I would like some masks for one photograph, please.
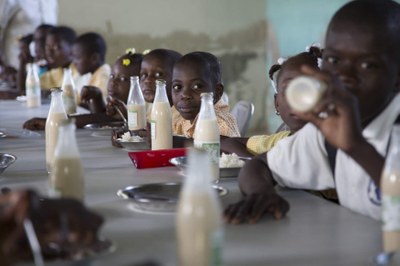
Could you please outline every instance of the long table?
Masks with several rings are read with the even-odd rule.
[[[282,190],[281,194],[289,201],[291,207],[287,217],[279,221],[267,216],[256,225],[226,225],[224,234],[223,263],[231,266],[258,265],[373,265],[373,257],[381,251],[381,223],[302,191],[296,190]],[[116,247],[115,251],[80,262],[76,265],[109,265],[128,266],[148,260],[157,262],[161,265],[177,265],[176,253],[175,214],[164,214],[144,213],[133,210],[130,201],[119,198],[116,194],[118,190],[127,186],[147,183],[183,181],[175,167],[168,167],[138,170],[133,165],[125,150],[111,146],[110,137],[93,136],[89,130],[81,129],[76,133],[85,173],[85,204],[105,217],[106,221],[101,234],[112,240]],[[14,100],[0,100],[0,130],[7,130],[15,136],[0,139],[0,151],[16,155],[19,159],[0,176],[0,187],[21,188],[30,187],[46,194],[48,176],[45,166],[45,146],[44,131],[39,131],[40,136],[35,136],[20,134],[23,122],[32,117],[46,117],[49,105],[34,109],[27,108],[25,104]],[[228,189],[229,193],[222,198],[223,207],[240,199],[236,178],[221,180],[220,185]],[[396,254],[392,265],[399,265],[400,260]],[[61,265],[62,261],[50,264]]]

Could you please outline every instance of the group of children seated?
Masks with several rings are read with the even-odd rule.
[[[275,134],[241,138],[235,119],[229,114],[229,106],[221,100],[223,86],[219,61],[215,56],[207,52],[192,52],[182,56],[178,52],[166,49],[155,49],[146,54],[138,54],[130,50],[115,61],[110,73],[104,63],[105,45],[101,36],[93,33],[84,34],[75,39],[72,30],[65,27],[55,27],[48,30],[45,40],[46,67],[51,69],[41,75],[44,88],[61,85],[60,70],[66,66],[78,72],[81,77],[88,75],[80,91],[81,103],[92,112],[87,115],[75,115],[79,127],[87,123],[122,119],[114,107],[126,111],[125,104],[128,97],[131,76],[139,76],[144,97],[149,109],[154,99],[156,79],[166,80],[166,87],[173,113],[173,134],[187,138],[192,138],[200,106],[200,93],[213,92],[214,104],[221,135],[221,150],[245,156],[256,156],[244,166],[239,175],[239,183],[243,196],[242,200],[228,207],[225,212],[226,221],[231,223],[256,222],[267,212],[278,218],[283,217],[289,209],[288,203],[274,191],[274,187],[277,183],[282,186],[312,190],[336,189],[339,203],[355,211],[374,218],[380,219],[380,179],[391,129],[400,112],[400,99],[398,95],[400,80],[400,5],[393,1],[354,0],[343,6],[333,17],[327,29],[324,51],[314,46],[271,67],[269,75],[274,87],[276,114],[280,115],[286,126]],[[327,91],[314,110],[304,113],[293,111],[286,102],[285,91],[290,81],[300,75],[310,75],[327,84]],[[25,123],[24,127],[30,129],[44,129],[44,118],[33,118]]]

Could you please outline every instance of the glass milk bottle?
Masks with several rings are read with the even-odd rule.
[[[151,144],[152,150],[167,149],[172,148],[172,113],[166,91],[166,82],[163,80],[156,80],[156,91],[154,101],[152,106],[151,115]]]
[[[197,148],[203,149],[207,151],[211,163],[211,167],[212,179],[214,181],[218,181],[219,177],[220,139],[220,135],[219,128],[217,120],[214,109],[213,98],[213,93],[201,93],[201,106],[199,114],[197,120],[194,133],[194,146]]]
[[[49,182],[50,188],[50,195],[57,197],[71,197],[82,201],[84,197],[84,175],[77,143],[75,132],[76,127],[74,118],[71,120],[63,121],[59,128],[59,132],[57,144],[54,154],[53,164]]]
[[[67,119],[67,116],[64,107],[62,99],[62,91],[58,88],[54,88],[56,89],[52,89],[51,96],[51,102],[49,112],[46,121],[45,129],[46,151],[46,166],[49,173],[51,172],[52,161],[54,156],[54,152],[58,137],[58,128],[61,122],[62,121]]]
[[[27,107],[32,108],[41,106],[41,93],[40,82],[36,65],[32,63],[28,63],[27,66],[27,73],[25,85],[26,91],[27,103]]]
[[[144,99],[139,83],[139,76],[132,76],[130,79],[130,89],[128,98],[127,102],[128,118],[128,124],[129,130],[137,130],[146,128],[146,114],[145,103]]]
[[[189,152],[188,161],[188,174],[180,194],[177,208],[176,223],[176,227],[178,246],[178,265],[183,266],[205,266],[222,265],[222,254],[223,231],[222,212],[219,200],[214,189],[212,188],[211,179],[210,165],[207,152],[193,148]]]
[[[400,251],[400,124],[393,127],[391,135],[389,151],[385,163],[381,179],[382,205],[383,237],[384,252],[391,252]]]
[[[326,90],[326,84],[315,78],[308,76],[299,76],[291,81],[288,85],[285,92],[286,98],[289,105],[293,110],[301,112],[306,112],[312,110],[316,105]]]
[[[65,110],[67,114],[73,114],[77,112],[77,97],[74,82],[72,78],[71,69],[67,68],[64,68],[64,72],[62,85],[61,90],[62,88],[62,94]]]

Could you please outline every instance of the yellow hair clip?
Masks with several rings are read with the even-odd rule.
[[[126,58],[127,59],[123,59],[122,62],[122,64],[125,66],[129,66],[131,62],[131,60]]]
[[[151,52],[151,49],[147,49],[143,51],[142,54],[145,55]]]
[[[136,49],[132,47],[133,48],[129,48],[125,50],[125,53],[128,54],[135,54],[136,53]]]

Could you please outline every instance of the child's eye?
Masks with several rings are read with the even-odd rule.
[[[368,62],[362,62],[360,66],[361,66],[362,69],[372,69],[377,67],[378,65],[374,63]]]
[[[199,84],[194,84],[192,88],[193,90],[197,90],[201,89],[201,85]]]
[[[337,64],[339,61],[339,59],[333,56],[327,56],[325,59],[326,62],[330,64]]]
[[[128,78],[123,76],[120,76],[119,79],[122,83],[123,82],[128,81]]]
[[[141,80],[146,78],[147,76],[147,74],[143,73],[140,75],[140,78]]]
[[[162,73],[158,72],[156,72],[155,75],[156,79],[157,78],[162,76]]]
[[[179,90],[181,86],[179,85],[173,85],[172,88],[173,90],[178,91]]]

